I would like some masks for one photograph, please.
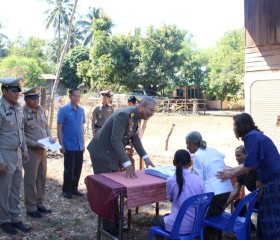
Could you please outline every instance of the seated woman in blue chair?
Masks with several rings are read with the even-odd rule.
[[[224,210],[233,200],[234,202],[234,207],[236,207],[240,200],[234,200],[238,195],[240,191],[242,186],[244,186],[251,192],[255,191],[256,189],[261,187],[261,182],[258,180],[256,171],[257,170],[253,169],[246,173],[245,173],[236,177],[236,179],[234,187],[234,191],[231,193],[229,198],[227,202],[224,207]],[[246,151],[244,145],[239,145],[235,150],[235,158],[239,165],[244,163],[246,156]],[[256,228],[255,225],[251,222],[251,230],[255,232]],[[240,212],[240,216],[243,216],[246,211],[246,209],[244,209]],[[255,206],[255,208],[257,208],[258,202],[257,202]]]
[[[192,155],[193,165],[193,172],[199,176],[203,178],[204,184],[204,189],[205,193],[214,192],[215,195],[210,205],[208,212],[208,216],[213,216],[223,212],[224,206],[229,198],[230,194],[233,190],[232,184],[230,180],[222,181],[216,177],[217,172],[225,169],[224,155],[215,149],[208,147],[205,141],[203,141],[202,136],[198,131],[191,131],[186,137],[186,142],[187,148]],[[210,228],[206,228],[204,234],[204,240],[215,240],[219,238],[219,231],[215,229]]]
[[[171,209],[171,213],[164,216],[155,216],[152,222],[152,226],[160,226],[167,231],[171,231],[179,210],[183,202],[188,198],[194,195],[201,194],[204,192],[203,186],[203,182],[202,178],[191,172],[192,163],[190,153],[183,149],[181,150],[177,150],[174,156],[173,165],[176,166],[176,174],[173,176],[167,179],[166,189],[167,197],[172,203]],[[187,213],[182,222],[179,234],[187,234],[192,232],[192,226],[194,215]],[[161,237],[156,235],[156,239],[164,239]]]

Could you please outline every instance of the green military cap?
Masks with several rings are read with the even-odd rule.
[[[16,92],[21,92],[21,84],[23,80],[23,78],[19,77],[21,78],[4,77],[6,78],[1,78],[0,81],[2,85],[2,88],[10,89],[11,91]]]
[[[34,87],[24,91],[23,93],[25,97],[28,97],[32,99],[38,99],[40,96],[41,92],[41,88],[36,86],[37,87]]]
[[[103,90],[105,91],[101,91],[100,93],[103,97],[104,96],[111,98],[112,97],[111,92],[110,90]]]

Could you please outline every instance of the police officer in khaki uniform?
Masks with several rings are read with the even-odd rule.
[[[23,165],[24,169],[24,196],[27,213],[30,217],[35,218],[42,218],[43,214],[51,213],[51,210],[45,207],[43,203],[45,192],[46,177],[47,167],[47,152],[43,145],[37,142],[38,140],[49,137],[49,141],[53,143],[54,139],[51,137],[51,133],[48,126],[46,116],[43,107],[39,105],[39,99],[41,91],[40,87],[34,87],[30,89],[23,92],[24,96],[25,104],[23,108],[24,122],[24,129],[27,147],[28,147],[29,161]]]
[[[28,162],[28,153],[24,133],[23,114],[20,105],[18,104],[19,94],[21,92],[20,83],[23,79],[21,78],[4,78],[0,80],[2,84],[1,88],[3,95],[0,100],[0,227],[5,232],[12,235],[17,234],[17,229],[27,233],[31,228],[23,224],[20,217],[21,211],[19,207],[21,181],[22,175],[22,163]]]
[[[105,90],[107,91],[101,91],[100,93],[102,97],[102,101],[99,106],[95,107],[92,113],[92,125],[93,137],[97,131],[102,127],[107,119],[111,116],[114,111],[114,109],[112,105],[110,103],[112,95],[111,96],[110,90]]]

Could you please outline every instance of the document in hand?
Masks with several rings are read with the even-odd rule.
[[[174,175],[176,170],[175,166],[166,166],[162,167],[153,167],[145,169],[145,173],[148,174],[159,177],[164,179],[168,179],[167,178]]]
[[[44,145],[44,147],[51,150],[51,151],[55,151],[59,150],[62,146],[57,142],[53,143],[50,142],[50,138],[48,137],[38,140],[38,144],[39,143],[43,145]]]

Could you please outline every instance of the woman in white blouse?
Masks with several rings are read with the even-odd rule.
[[[186,140],[187,148],[192,155],[193,165],[193,172],[202,177],[204,181],[204,192],[214,192],[215,195],[213,199],[209,209],[208,216],[216,215],[222,212],[224,205],[227,201],[229,197],[231,192],[233,191],[233,187],[230,180],[222,181],[216,177],[217,172],[225,169],[224,155],[215,149],[208,147],[205,141],[204,142],[200,133],[196,131],[192,131],[186,136]],[[204,234],[206,240],[211,240],[218,239],[218,232],[213,229],[206,229]]]

